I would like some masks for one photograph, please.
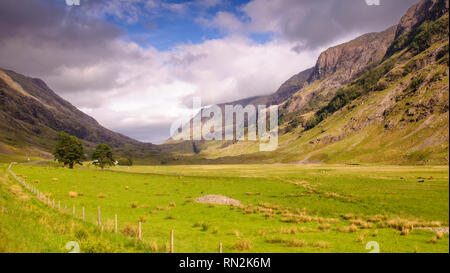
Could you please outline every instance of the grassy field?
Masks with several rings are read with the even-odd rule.
[[[366,243],[375,240],[380,246],[380,252],[449,252],[449,236],[426,230],[411,229],[419,226],[430,227],[449,226],[449,167],[417,166],[411,167],[399,166],[289,165],[273,165],[144,166],[116,167],[103,171],[87,167],[72,170],[50,166],[14,165],[12,171],[25,177],[27,181],[71,209],[75,204],[78,217],[83,206],[86,210],[86,221],[92,223],[96,222],[96,207],[100,206],[105,231],[112,231],[114,214],[118,215],[120,231],[134,239],[138,221],[142,221],[144,250],[163,252],[168,250],[170,230],[175,230],[175,252],[217,252],[218,244],[223,242],[223,252],[367,252]],[[239,207],[195,203],[195,198],[210,194],[221,194],[240,201],[243,205]],[[56,251],[64,246],[59,246],[48,251]]]
[[[126,236],[107,232],[103,232],[93,224],[84,222],[71,216],[70,213],[61,213],[50,208],[41,202],[5,173],[8,165],[4,164],[0,164],[0,253],[19,253],[24,252],[28,253],[67,252],[74,250],[71,248],[66,249],[67,243],[74,241],[78,242],[82,252],[88,253],[105,252],[147,252],[152,251],[151,247]]]

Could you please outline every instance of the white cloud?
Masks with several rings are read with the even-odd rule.
[[[98,63],[91,66],[64,67],[55,71],[53,75],[47,79],[51,87],[60,92],[63,96],[107,127],[120,132],[127,132],[134,127],[149,127],[148,135],[152,134],[152,126],[156,124],[160,130],[164,123],[167,127],[165,134],[169,134],[169,124],[180,117],[191,113],[192,96],[201,96],[203,105],[221,103],[252,96],[273,93],[288,78],[294,74],[313,65],[319,51],[297,53],[292,50],[293,44],[281,41],[274,41],[264,44],[256,44],[244,37],[235,36],[222,39],[210,40],[195,45],[189,44],[180,45],[172,51],[159,52],[151,48],[147,49],[137,48],[131,43],[118,42],[113,56],[109,59],[102,58]],[[73,92],[73,84],[90,88],[82,92]],[[105,90],[102,85],[109,81],[114,83],[110,89]],[[143,136],[141,128],[139,137]],[[97,86],[96,78],[99,82]]]
[[[206,19],[201,11],[222,4],[217,0],[203,1],[199,0],[170,5],[159,0],[139,0],[125,1],[119,0],[87,2],[78,9],[68,9],[62,5],[48,6],[29,0],[20,8],[15,0],[2,0],[0,5],[5,12],[0,24],[0,58],[2,67],[15,70],[19,73],[42,78],[56,92],[109,128],[146,141],[162,141],[169,135],[170,123],[177,118],[190,112],[189,99],[193,96],[201,96],[204,105],[221,103],[273,92],[292,75],[312,66],[320,52],[338,39],[345,40],[349,34],[359,32],[343,28],[349,25],[380,25],[379,21],[387,21],[379,13],[372,15],[340,4],[351,0],[313,1],[286,0],[282,1],[254,0],[240,8],[246,20],[226,11],[218,12],[213,19]],[[181,16],[192,16],[195,7],[195,13],[206,26],[220,28],[226,32],[225,38],[208,40],[198,44],[182,44],[170,51],[159,51],[151,47],[143,48],[132,42],[123,41],[121,30],[102,19],[107,15],[131,24],[147,16],[166,16],[168,11]],[[263,44],[253,42],[247,35],[256,32],[273,32],[275,39]],[[371,17],[380,18],[370,24]],[[390,1],[397,4],[402,1]],[[87,18],[85,12],[90,12]]]

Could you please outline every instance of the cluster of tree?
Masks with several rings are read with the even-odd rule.
[[[86,157],[82,143],[77,137],[68,135],[67,133],[59,133],[54,153],[53,154],[56,160],[61,163],[66,167],[73,168],[75,164],[82,165],[82,161],[86,159]],[[112,148],[106,144],[99,144],[96,148],[91,157],[93,161],[93,164],[103,169],[107,166],[111,166],[117,163],[114,158]],[[120,158],[117,164],[131,166],[133,162],[128,158]]]

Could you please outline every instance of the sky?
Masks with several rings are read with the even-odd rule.
[[[380,0],[380,5],[367,5],[366,0],[190,0],[183,1],[141,0],[80,0],[80,5],[68,6],[65,0],[0,0],[0,67],[44,80],[50,88],[84,112],[90,115],[107,128],[145,142],[162,143],[169,137],[170,124],[176,120],[192,113],[192,97],[199,96],[203,105],[217,104],[253,96],[273,93],[289,77],[313,66],[321,52],[331,46],[345,42],[369,32],[381,31],[397,23],[401,17],[416,0]]]

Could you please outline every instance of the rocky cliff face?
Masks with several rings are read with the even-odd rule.
[[[401,19],[398,25],[396,32],[396,38],[397,38],[404,33],[409,31],[418,26],[426,20],[435,20],[439,18],[444,14],[448,12],[449,8],[449,0],[422,0],[414,5],[410,7],[405,15]]]
[[[383,32],[364,35],[348,43],[329,49],[321,54],[311,74],[301,88],[280,105],[280,130],[281,136],[278,150],[270,154],[257,153],[257,146],[250,143],[209,146],[201,151],[200,156],[222,159],[224,154],[230,157],[236,156],[239,161],[258,162],[324,162],[337,163],[382,162],[400,164],[448,164],[449,152],[448,132],[449,108],[448,1],[440,0],[423,0],[411,8],[401,20],[398,27],[393,27]]]
[[[308,80],[310,83],[319,80],[325,81],[325,87],[332,89],[342,86],[372,66],[377,64],[383,57],[387,49],[393,41],[395,36],[396,27],[391,27],[382,32],[365,34],[351,41],[328,49],[320,54],[311,76]]]
[[[317,110],[331,99],[337,90],[345,85],[379,63],[383,58],[387,50],[394,40],[396,28],[396,25],[378,33],[371,33],[363,35],[351,41],[328,49],[321,53],[304,87],[295,93],[282,104],[282,115],[286,116],[286,113],[294,113],[303,114]]]

